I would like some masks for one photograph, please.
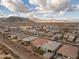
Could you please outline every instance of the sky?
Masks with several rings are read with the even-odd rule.
[[[57,20],[55,19],[69,20],[69,19],[72,20],[73,18],[73,21],[79,21],[78,18],[79,20],[79,0],[0,0],[0,17],[5,16],[12,15],[24,17],[33,17],[38,18],[44,20],[50,19],[54,19]]]

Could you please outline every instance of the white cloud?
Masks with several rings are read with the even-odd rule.
[[[17,1],[13,0],[1,0],[1,5],[5,6],[7,8],[11,11],[16,12],[14,11],[21,12],[25,12],[26,10],[26,9],[22,3],[21,4],[21,0],[15,0]]]
[[[4,0],[6,1],[1,0],[1,4],[10,10],[13,11],[16,9],[16,5],[10,0]]]
[[[53,19],[53,16],[57,16],[53,13],[58,12],[58,15],[63,16],[64,14],[65,13],[70,10],[71,11],[79,11],[79,5],[76,5],[72,7],[72,6],[71,2],[70,4],[71,0],[29,0],[29,3],[34,5],[38,5],[35,9],[39,11],[35,11],[31,14],[35,16],[32,17],[37,17],[38,19],[37,15],[35,15],[33,14],[37,12],[38,13],[42,12],[40,13],[45,13],[43,16],[48,18],[45,19],[50,18],[52,17]],[[21,12],[20,14],[19,15],[21,14],[21,16],[22,16],[26,17],[26,14],[22,14],[21,13],[25,13],[26,11],[26,9],[22,3],[22,0],[1,0],[1,4],[10,10],[16,12],[14,11]],[[39,6],[39,7],[38,8],[38,6]],[[29,12],[29,14],[30,14],[30,13]],[[50,14],[51,13],[53,14]],[[16,14],[15,13],[15,15],[16,15]],[[30,18],[30,15],[29,16]],[[52,16],[51,17],[51,15],[52,15]]]
[[[46,6],[46,2],[48,1],[44,0],[29,0],[29,2],[30,4],[39,5],[38,9],[41,10],[45,8]]]
[[[25,18],[29,18],[29,15],[25,13],[20,13],[16,14],[18,13],[15,13],[8,15],[8,17],[13,16],[15,16]]]
[[[32,4],[36,4],[40,6],[39,9],[44,10],[44,11],[48,9],[50,12],[50,10],[55,11],[62,11],[69,7],[70,7],[70,0],[30,0],[28,1]]]
[[[75,5],[73,9],[75,11],[79,11],[79,5]]]
[[[29,0],[29,3],[32,4],[37,4],[38,2],[38,0]]]
[[[54,18],[52,17],[57,15],[62,17],[62,15],[63,17],[65,13],[71,11],[79,11],[79,5],[74,5],[76,6],[72,7],[73,4],[71,4],[71,0],[29,0],[29,3],[36,5],[38,5],[40,6],[36,8],[38,9],[37,13],[39,13],[46,13],[42,15],[43,14],[41,14],[42,16],[43,17],[47,17],[44,19],[50,18]],[[32,16],[38,18],[37,15],[35,15],[33,14],[37,12],[34,12],[31,14],[35,16]],[[57,12],[57,14],[55,14],[53,13]],[[53,15],[50,17],[48,16]],[[51,13],[53,14],[49,14],[50,13]]]
[[[36,5],[34,4],[39,5],[38,10],[39,14],[40,12],[45,13],[47,13],[45,14],[52,12],[59,12],[59,15],[62,15],[60,16],[64,15],[65,11],[66,13],[67,11],[71,6],[71,5],[70,1],[72,0],[29,0],[29,3]]]
[[[62,16],[65,14],[65,11],[60,11],[59,15]]]
[[[51,4],[50,5],[52,10],[57,11],[63,11],[67,8],[70,7],[70,1],[68,0],[51,0],[50,2]]]

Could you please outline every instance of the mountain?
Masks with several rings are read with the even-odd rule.
[[[52,20],[54,19],[50,20],[43,20],[35,18],[24,18],[16,16],[9,16],[11,17],[6,17],[0,18],[0,26],[10,26],[8,27],[13,26],[21,26],[32,25],[36,25],[40,24],[40,25],[44,24],[48,24],[61,23],[76,23],[74,22],[63,21],[59,20]],[[79,23],[79,22],[76,22],[77,23]]]
[[[22,26],[34,24],[35,22],[29,19],[30,18],[25,18],[13,16],[8,17],[0,18],[0,25],[9,26]]]

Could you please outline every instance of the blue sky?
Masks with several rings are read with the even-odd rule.
[[[72,0],[71,3],[74,4],[79,4],[79,0]]]
[[[60,9],[60,11],[51,10],[51,11],[55,11],[54,13],[47,14],[48,17],[50,18],[51,17],[51,18],[62,18],[63,19],[63,18],[67,18],[68,19],[69,18],[69,19],[79,19],[79,0],[72,0],[70,2],[71,5],[75,7],[71,7],[71,9],[70,10],[72,10],[72,11],[64,11],[65,9],[63,11],[62,13],[64,13],[63,15],[60,15],[60,13],[62,10]],[[29,0],[20,0],[20,3],[22,3],[22,8],[24,8],[23,10],[21,10],[23,13],[26,13],[26,14],[31,12],[34,11],[35,12],[37,9],[36,9],[41,3],[40,4],[38,3],[38,5],[33,3],[32,5],[29,1]],[[12,5],[14,9],[11,8],[12,7],[7,4],[7,2],[3,2],[3,3],[6,3],[6,5],[8,5],[6,8],[5,4],[0,4],[0,13],[4,15],[9,15],[9,14],[15,13],[16,14],[18,13],[18,11],[20,12],[19,9],[20,9],[20,7],[18,9],[16,4],[16,7]],[[39,13],[37,13],[36,14],[34,13],[35,16],[37,16],[39,18],[42,16],[42,18],[45,18],[44,14],[46,14],[46,13],[43,14],[43,13],[41,13],[41,11]],[[20,5],[17,1],[18,5]],[[6,1],[8,1],[8,0],[6,0]],[[16,2],[16,0],[14,0]],[[40,0],[41,2],[42,0]],[[26,10],[26,12],[24,12]],[[10,1],[13,1],[13,0]],[[25,6],[23,7],[23,6]],[[2,0],[1,0],[2,1]],[[5,0],[4,1],[5,1]],[[19,0],[18,0],[19,1]],[[53,0],[52,1],[53,1]],[[14,3],[14,2],[13,2]],[[61,3],[62,4],[62,3]],[[57,6],[56,7],[57,7]],[[15,7],[15,8],[14,7]],[[40,8],[40,7],[39,7]],[[70,7],[69,7],[70,8]],[[16,8],[16,9],[15,8]],[[56,9],[57,10],[57,9]],[[17,11],[18,10],[18,11]],[[43,10],[44,11],[44,10]]]

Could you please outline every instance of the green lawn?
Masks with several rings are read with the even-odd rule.
[[[42,55],[47,52],[45,52],[45,51],[40,48],[34,47],[33,46],[33,51]]]

